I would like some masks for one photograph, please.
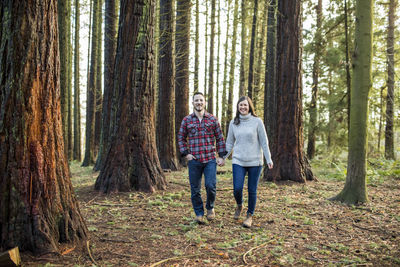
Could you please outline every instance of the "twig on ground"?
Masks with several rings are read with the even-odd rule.
[[[132,241],[120,240],[110,239],[100,238],[100,241],[103,242],[109,242],[124,243],[134,243],[137,241]]]
[[[169,183],[180,185],[186,187],[189,185],[187,184],[180,183],[178,182],[170,181]]]
[[[151,265],[149,266],[152,267],[153,267],[161,264],[168,261],[173,260],[186,258],[191,257],[199,256],[202,254],[193,254],[195,255],[190,255],[180,256],[169,258],[162,260]]]
[[[115,207],[113,206],[123,207],[136,207],[132,205],[120,204],[114,203],[116,204],[103,203],[95,202],[92,204],[97,205],[104,206]]]
[[[85,203],[85,206],[89,205],[89,204],[95,200],[98,196],[97,194],[96,196],[89,201]]]
[[[250,252],[254,250],[262,247],[276,240],[274,239],[272,239],[262,244],[252,248],[245,253],[243,254],[242,258],[244,263],[247,264],[248,264],[246,260],[246,255],[250,253]]]
[[[89,242],[89,240],[87,240],[86,245],[89,256],[92,262],[96,265],[98,265],[98,264],[94,259],[92,256],[90,249]]]
[[[230,191],[234,189],[230,187],[231,188],[225,188],[217,189],[217,191]]]

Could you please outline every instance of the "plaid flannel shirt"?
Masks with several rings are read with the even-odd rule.
[[[201,124],[194,112],[183,119],[178,135],[178,142],[181,155],[184,156],[191,154],[201,163],[205,163],[211,160],[215,159],[215,140],[218,153],[221,158],[226,155],[226,148],[224,138],[218,120],[214,116],[209,113],[205,112]]]

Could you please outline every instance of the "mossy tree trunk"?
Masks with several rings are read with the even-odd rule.
[[[389,7],[388,25],[387,34],[387,70],[388,74],[387,87],[386,112],[386,117],[385,140],[385,158],[395,160],[394,147],[393,122],[394,116],[394,96],[395,76],[394,43],[395,45],[394,38],[397,0],[390,0]]]
[[[100,142],[101,137],[102,121],[101,123],[102,117],[102,104],[103,100],[102,83],[102,42],[102,35],[103,11],[102,13],[103,0],[99,0],[99,11],[97,14],[97,24],[98,22],[97,30],[97,49],[96,54],[97,60],[96,81],[95,115],[94,138],[94,157],[97,158]]]
[[[79,39],[80,33],[80,9],[79,0],[75,0],[75,29],[74,52],[74,118],[73,122],[74,128],[73,143],[74,141],[73,150],[73,160],[81,161],[81,121],[80,115],[81,117],[80,108],[80,66],[79,68],[80,60],[80,55],[79,51],[80,45],[79,46],[80,37]]]
[[[118,40],[114,73],[114,95],[113,107],[116,111],[114,125],[114,133],[106,155],[105,164],[102,168],[99,176],[96,181],[95,189],[105,193],[136,190],[152,192],[158,189],[165,189],[166,185],[165,178],[157,154],[155,133],[154,116],[155,91],[154,86],[154,32],[155,0],[140,1],[122,0],[120,6],[120,14]]]
[[[350,126],[349,133],[349,149],[346,182],[343,190],[336,196],[331,199],[349,204],[356,204],[363,203],[368,201],[366,184],[366,154],[367,132],[368,104],[368,95],[372,85],[371,73],[372,57],[372,46],[373,34],[372,30],[373,16],[373,0],[356,0],[356,7],[355,48],[353,58],[353,79],[351,97]]]
[[[1,64],[0,81],[0,237],[0,250],[17,246],[23,251],[28,250],[38,254],[51,251],[58,252],[62,243],[68,242],[79,243],[87,237],[88,232],[80,212],[77,200],[73,192],[68,164],[64,149],[60,96],[60,65],[57,22],[57,4],[54,0],[20,1],[0,1],[1,24],[0,29],[0,60]]]

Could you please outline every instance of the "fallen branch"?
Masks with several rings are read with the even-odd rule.
[[[193,254],[195,255],[190,255],[180,256],[169,258],[162,260],[151,265],[149,266],[152,267],[153,267],[161,264],[168,261],[173,260],[186,258],[191,257],[199,256],[202,254]]]
[[[130,241],[122,240],[118,240],[110,239],[100,238],[100,241],[103,242],[109,242],[124,243],[134,243],[137,241]]]
[[[116,206],[121,207],[136,207],[132,205],[120,204],[111,204],[103,203],[95,202],[92,204],[96,205],[105,206],[114,207]]]
[[[257,246],[252,248],[245,253],[243,254],[242,259],[243,257],[243,262],[246,264],[248,264],[246,260],[246,255],[250,253],[250,252],[254,250],[262,247],[276,240],[272,239],[270,240],[269,241]]]
[[[89,240],[87,240],[86,244],[88,253],[90,258],[93,263],[97,266],[98,264],[94,259],[92,256],[90,249],[89,242]]]

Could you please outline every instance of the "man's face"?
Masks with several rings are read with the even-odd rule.
[[[205,100],[203,96],[204,95],[197,94],[199,95],[195,95],[193,99],[193,105],[195,110],[199,112],[203,111],[205,106]]]

